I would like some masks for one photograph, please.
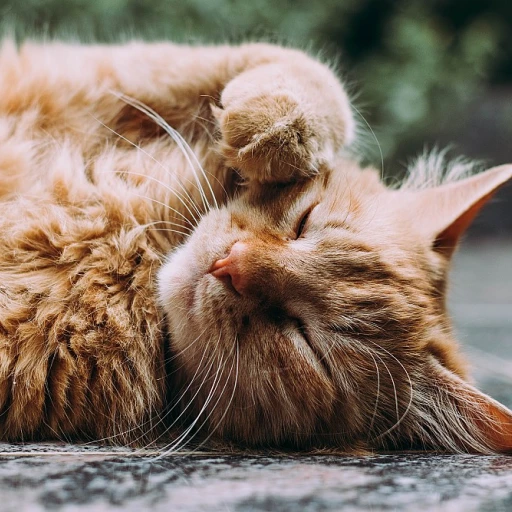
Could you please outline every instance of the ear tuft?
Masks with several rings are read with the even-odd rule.
[[[416,210],[417,226],[422,235],[428,238],[432,244],[433,249],[447,257],[451,256],[460,238],[467,229],[480,210],[500,187],[512,179],[512,165],[503,165],[464,179],[432,188],[409,193],[409,201],[407,207]]]

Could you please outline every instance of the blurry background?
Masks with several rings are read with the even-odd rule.
[[[20,39],[26,34],[53,36],[90,41],[116,41],[133,37],[191,42],[236,42],[249,39],[263,39],[297,45],[336,60],[360,113],[360,122],[366,129],[366,122],[372,127],[375,137],[367,130],[364,147],[368,161],[380,166],[382,150],[386,174],[402,173],[406,163],[425,148],[452,146],[452,154],[482,159],[490,165],[512,161],[512,0],[275,0],[0,0],[0,18],[5,26]],[[498,197],[473,229],[472,233],[483,236],[512,234],[512,192],[510,188]]]

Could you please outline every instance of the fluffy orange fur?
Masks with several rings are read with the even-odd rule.
[[[464,362],[453,337],[445,305],[445,289],[450,258],[462,233],[491,194],[512,176],[512,166],[504,166],[473,176],[423,188],[428,179],[442,175],[438,160],[422,159],[415,170],[423,177],[392,191],[384,186],[376,173],[343,156],[343,149],[353,140],[355,130],[347,95],[330,69],[299,51],[261,44],[194,48],[163,44],[132,43],[123,46],[15,45],[7,41],[0,50],[0,240],[0,439],[88,438],[120,443],[170,440],[176,448],[195,434],[243,446],[354,449],[437,449],[485,452],[512,450],[512,413],[467,384]]]

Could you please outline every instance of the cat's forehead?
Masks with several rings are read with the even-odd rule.
[[[428,251],[414,230],[414,216],[410,210],[405,216],[401,208],[404,192],[387,188],[382,182],[378,172],[372,169],[362,169],[355,163],[342,161],[335,167],[306,181],[281,185],[253,187],[244,191],[238,200],[228,205],[231,222],[251,236],[284,238],[292,237],[305,214],[310,212],[304,243],[314,243],[329,254],[332,261],[338,263],[344,259],[346,253],[364,247],[366,251],[376,252],[384,260],[405,266],[417,266],[417,262],[427,256]]]
[[[247,221],[256,225],[263,224],[269,228],[286,225],[305,210],[322,201],[325,196],[326,187],[324,185],[325,177],[318,176],[310,180],[295,183],[264,185],[254,185],[244,191],[238,199],[228,206],[233,218],[244,224]]]
[[[378,173],[372,169],[368,170],[362,170],[354,163],[347,161],[341,161],[336,168],[323,169],[321,173],[305,181],[267,186],[263,185],[252,187],[243,195],[243,204],[269,215],[278,218],[291,210],[293,214],[296,209],[300,210],[316,205],[323,208],[325,217],[334,217],[361,214],[364,209],[376,204],[379,196],[385,195],[387,189],[380,181]]]

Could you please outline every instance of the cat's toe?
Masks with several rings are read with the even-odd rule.
[[[291,95],[278,94],[271,96],[267,95],[253,98],[230,108],[216,113],[220,123],[222,135],[221,148],[228,165],[237,168],[246,179],[264,182],[287,182],[309,177],[317,173],[319,162],[319,146],[316,141],[313,119],[308,118],[299,103]]]

